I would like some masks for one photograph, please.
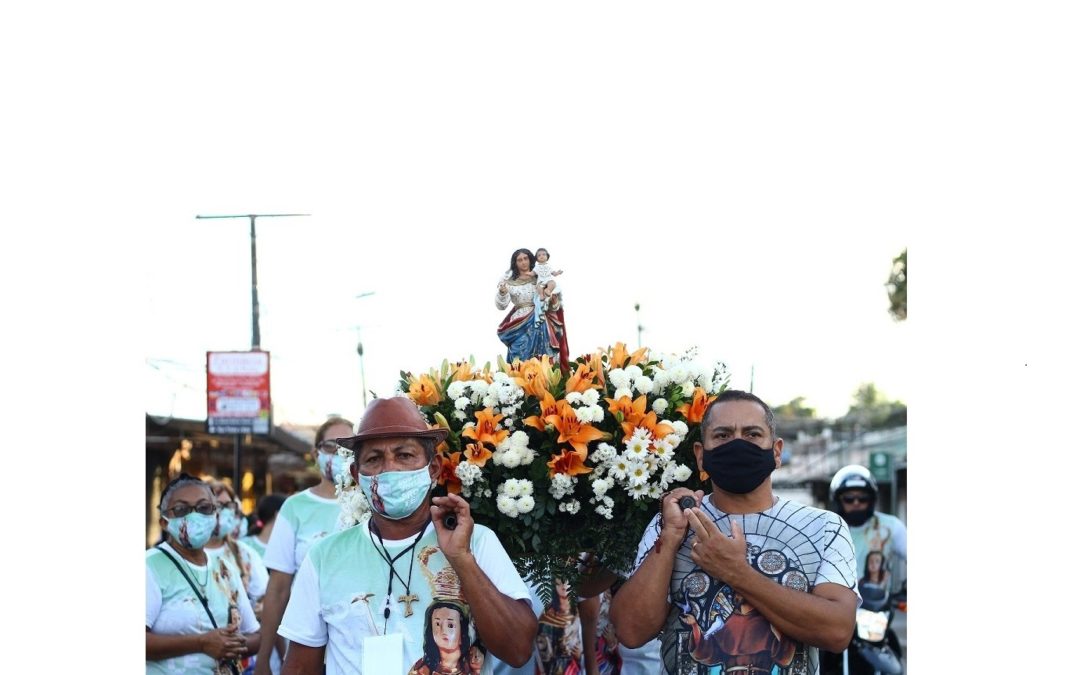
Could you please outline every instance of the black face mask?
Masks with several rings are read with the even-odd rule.
[[[710,449],[704,449],[702,463],[704,468],[713,483],[723,491],[736,494],[747,494],[757,488],[775,470],[775,457],[771,449],[764,449],[744,439],[736,439]]]
[[[845,512],[842,505],[838,503],[839,514],[844,521],[851,527],[858,527],[866,523],[872,517],[874,512],[875,500],[871,499],[870,503],[866,509],[858,510],[851,512]],[[836,499],[839,503],[839,498]]]

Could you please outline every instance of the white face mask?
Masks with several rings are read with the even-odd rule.
[[[332,454],[319,452],[316,458],[317,463],[321,475],[334,483],[345,474],[349,473],[349,468],[352,461],[336,453]]]
[[[400,520],[413,514],[421,505],[434,484],[429,471],[429,466],[410,471],[389,471],[372,476],[360,475],[360,487],[374,510],[381,515],[392,520]]]

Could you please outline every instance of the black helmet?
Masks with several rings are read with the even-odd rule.
[[[849,465],[842,468],[834,475],[830,484],[830,499],[836,512],[851,526],[860,526],[873,515],[878,494],[878,486],[876,481],[869,470],[860,465]],[[840,503],[840,497],[844,492],[857,489],[869,492],[871,497],[868,509],[864,512],[859,512],[857,518],[851,518],[845,512]]]

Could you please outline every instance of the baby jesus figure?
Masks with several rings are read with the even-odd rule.
[[[549,300],[552,295],[561,292],[554,277],[563,274],[562,270],[552,270],[548,262],[550,255],[546,248],[538,248],[536,252],[536,263],[533,271],[537,274],[537,293],[542,304],[542,309],[547,309]]]

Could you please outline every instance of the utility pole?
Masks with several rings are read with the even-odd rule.
[[[258,305],[257,280],[256,239],[256,217],[301,217],[310,216],[310,214],[289,213],[287,214],[257,214],[235,215],[195,215],[196,219],[219,219],[246,218],[250,219],[251,265],[252,319],[252,337],[251,352],[260,350],[259,312]],[[241,467],[241,453],[242,435],[237,433],[234,440],[234,489],[239,493],[241,489],[240,475]]]

